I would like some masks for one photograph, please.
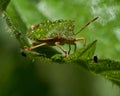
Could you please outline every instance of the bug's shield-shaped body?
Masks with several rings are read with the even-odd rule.
[[[74,21],[68,20],[58,20],[53,22],[49,21],[45,23],[41,23],[37,25],[33,26],[31,26],[30,30],[27,34],[28,37],[36,43],[37,42],[38,44],[34,46],[30,47],[32,48],[26,48],[29,50],[35,49],[35,48],[46,45],[51,45],[49,46],[53,45],[54,47],[54,45],[58,46],[65,54],[67,58],[68,57],[68,53],[71,53],[70,52],[71,49],[70,44],[71,44],[75,45],[75,49],[76,49],[76,44],[74,42],[78,40],[75,39],[74,28]],[[60,45],[64,45],[65,44],[69,44],[69,51],[67,52],[65,49],[60,46]]]

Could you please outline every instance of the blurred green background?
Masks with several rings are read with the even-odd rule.
[[[21,56],[19,43],[16,39],[13,34],[11,34],[9,29],[6,24],[4,20],[0,16],[0,96],[120,96],[120,88],[109,81],[100,76],[96,76],[87,71],[78,65],[69,64],[49,64],[43,63],[39,64],[34,62],[34,60],[29,60],[28,58]],[[95,56],[96,54],[100,58],[108,58],[114,60],[120,61],[120,33],[120,24],[119,20],[120,12],[120,1],[118,0],[73,0],[75,1],[67,0],[11,0],[6,10],[8,14],[16,23],[16,27],[21,31],[26,32],[26,29],[30,27],[31,25],[48,20],[56,20],[60,19],[75,20],[76,24],[75,33],[91,19],[99,15],[99,19],[88,27],[76,37],[80,37],[81,36],[87,38],[87,44],[92,42],[92,41],[98,39]],[[77,42],[78,47],[80,48],[82,44],[79,42]],[[64,47],[68,48],[66,45]]]

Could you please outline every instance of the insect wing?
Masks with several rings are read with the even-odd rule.
[[[30,31],[28,32],[28,36],[32,39],[41,40],[39,39],[43,40],[42,39],[50,38],[61,37],[70,38],[75,34],[73,33],[74,27],[74,21],[68,20],[57,20],[53,22],[49,21],[45,23],[41,23],[37,25],[33,26],[32,27]]]

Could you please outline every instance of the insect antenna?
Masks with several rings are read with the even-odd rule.
[[[100,17],[95,17],[95,18],[91,20],[80,29],[75,35],[76,35],[86,28],[86,27],[99,18]]]

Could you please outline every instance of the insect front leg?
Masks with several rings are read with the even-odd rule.
[[[29,48],[24,47],[26,48],[23,49],[28,50],[32,50],[39,47],[46,45],[48,44],[46,43],[43,43],[36,45]]]
[[[55,45],[61,49],[64,53],[67,58],[68,58],[68,53],[64,48],[60,46],[60,42],[55,42]]]
[[[75,38],[75,41],[78,41],[83,40],[83,47],[87,46],[86,45],[86,39],[83,37],[79,37],[81,38]]]

